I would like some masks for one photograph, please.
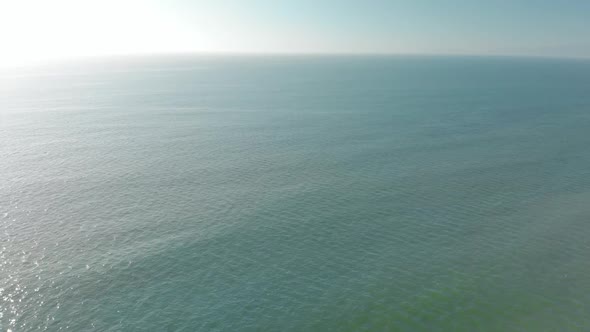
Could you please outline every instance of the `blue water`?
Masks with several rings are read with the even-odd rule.
[[[186,56],[99,59],[1,71],[0,80],[0,331],[29,331],[590,331],[590,61],[514,58],[237,56],[191,57]]]

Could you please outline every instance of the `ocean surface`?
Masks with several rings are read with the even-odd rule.
[[[98,59],[0,71],[0,331],[590,331],[590,61],[520,58],[341,56],[156,56]]]

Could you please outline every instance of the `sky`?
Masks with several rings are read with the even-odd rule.
[[[191,52],[236,53],[356,53],[510,55],[570,57],[590,57],[590,1],[584,0],[268,0],[0,0],[0,65],[19,64],[71,57],[128,54],[181,53]]]

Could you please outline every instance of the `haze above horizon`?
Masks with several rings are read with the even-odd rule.
[[[70,57],[134,54],[149,54],[199,52],[216,53],[341,53],[411,54],[548,56],[553,57],[590,57],[590,44],[585,37],[590,33],[590,23],[584,15],[590,11],[590,2],[579,0],[557,1],[541,0],[537,1],[463,0],[446,1],[422,0],[328,0],[320,2],[309,0],[192,1],[184,0],[102,0],[56,0],[52,1],[32,0],[0,0],[0,38],[3,42],[0,65],[9,66]]]

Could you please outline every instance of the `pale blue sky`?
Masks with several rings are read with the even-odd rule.
[[[525,55],[577,57],[590,57],[590,1],[586,0],[356,0],[90,0],[0,0],[0,34],[6,50],[0,60],[7,62],[19,60],[107,54],[196,52],[349,53]]]
[[[238,22],[237,37],[243,31],[246,39],[269,40],[268,44],[260,46],[261,51],[346,52],[427,53],[512,54],[590,56],[590,0],[486,0],[297,0],[202,1],[174,0],[166,3],[170,9],[184,13],[185,19],[192,21],[196,30],[200,28],[199,12],[226,13]]]

